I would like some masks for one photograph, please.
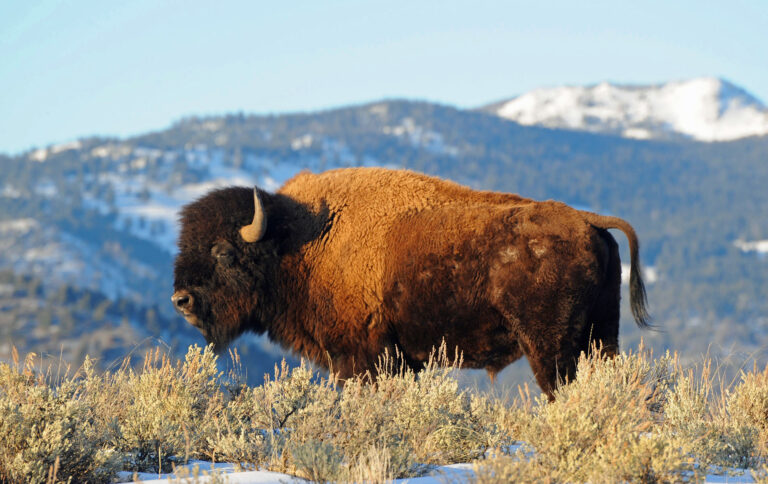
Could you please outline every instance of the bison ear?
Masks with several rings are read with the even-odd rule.
[[[241,227],[240,234],[244,241],[248,243],[258,242],[263,236],[266,231],[266,216],[257,190],[255,187],[253,191],[254,201],[254,215],[252,223]]]

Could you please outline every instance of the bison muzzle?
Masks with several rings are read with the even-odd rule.
[[[617,353],[621,270],[617,243],[606,229],[617,228],[627,236],[631,258],[630,295],[632,312],[639,327],[648,326],[645,291],[640,273],[637,236],[631,226],[622,219],[577,210],[559,202],[530,200],[511,194],[472,190],[454,183],[408,171],[356,167],[317,174],[301,173],[273,194],[256,189],[235,187],[216,190],[183,208],[172,304],[220,351],[243,332],[267,333],[270,338],[345,378],[375,369],[380,354],[398,349],[407,365],[418,371],[431,351],[442,342],[463,352],[465,367],[486,369],[492,377],[510,363],[526,355],[540,388],[551,397],[559,382],[574,377],[577,356],[596,342],[608,356]]]

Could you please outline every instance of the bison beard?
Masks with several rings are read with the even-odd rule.
[[[454,183],[406,171],[358,168],[297,175],[274,194],[246,188],[229,188],[215,191],[182,209],[178,256],[175,263],[174,306],[220,351],[244,331],[268,334],[270,338],[344,377],[375,370],[380,353],[399,349],[407,365],[418,371],[432,349],[443,341],[463,352],[465,367],[485,368],[492,376],[524,354],[542,390],[551,398],[558,383],[574,377],[577,356],[597,342],[607,356],[617,352],[621,271],[617,245],[607,228],[619,228],[628,238],[631,257],[630,298],[637,325],[648,326],[644,285],[640,276],[637,238],[631,226],[623,220],[580,211],[554,201],[539,202],[509,194],[471,190]]]

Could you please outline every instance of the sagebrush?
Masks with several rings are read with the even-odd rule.
[[[220,371],[221,362],[210,348],[191,346],[184,360],[174,360],[158,349],[146,355],[144,364],[135,369],[126,364],[114,371],[98,372],[89,360],[77,372],[54,375],[34,367],[35,356],[0,364],[0,482],[111,482],[119,471],[167,472],[191,459],[232,462],[244,469],[270,469],[318,481],[387,482],[397,478],[419,476],[434,466],[473,461],[478,482],[674,482],[702,480],[704,473],[729,468],[751,469],[756,479],[764,479],[768,424],[768,370],[742,371],[740,380],[717,389],[709,361],[695,368],[686,368],[672,355],[655,358],[643,349],[608,359],[582,354],[576,380],[558,389],[554,403],[531,395],[524,385],[515,399],[461,388],[456,377],[462,360],[440,347],[419,374],[407,369],[398,355],[382,355],[376,379],[367,374],[341,382],[333,376],[323,376],[304,363],[294,369],[282,364],[257,387],[244,384],[236,352],[230,354],[231,371]]]

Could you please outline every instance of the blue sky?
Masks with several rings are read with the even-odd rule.
[[[313,110],[386,98],[426,99],[466,108],[517,95],[537,87],[601,82],[652,83],[703,76],[725,77],[768,102],[768,3],[764,1],[535,1],[299,1],[201,1],[5,0],[0,3],[0,153],[10,153],[96,134],[125,136],[163,128],[185,115],[233,112],[266,113]]]

